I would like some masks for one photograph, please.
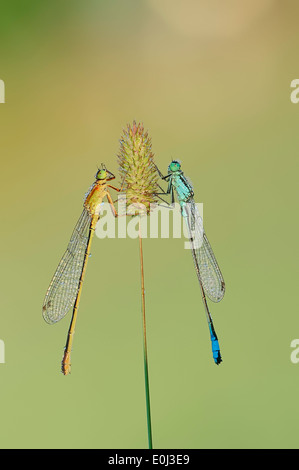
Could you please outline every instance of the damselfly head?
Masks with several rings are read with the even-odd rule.
[[[103,169],[99,169],[96,175],[96,179],[99,180],[103,180],[107,178],[107,170],[102,168]]]
[[[181,165],[179,161],[177,160],[173,160],[168,167],[168,172],[175,172],[181,170]]]

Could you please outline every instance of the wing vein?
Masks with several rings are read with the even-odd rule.
[[[218,302],[222,300],[225,292],[225,285],[223,277],[214,254],[203,227],[203,222],[197,207],[193,199],[191,199],[185,206],[185,217],[188,228],[190,241],[192,245],[192,253],[198,277],[203,286],[206,295],[214,302]],[[199,271],[197,271],[197,265]]]
[[[46,322],[51,324],[55,323],[63,318],[74,304],[78,290],[84,259],[86,249],[88,241],[89,230],[91,222],[91,216],[87,209],[84,208],[78,221],[75,226],[70,240],[66,250],[59,263],[46,294],[43,305],[43,316]]]

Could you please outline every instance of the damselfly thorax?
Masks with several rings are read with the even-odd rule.
[[[185,176],[182,171],[176,171],[171,175],[171,179],[170,183],[176,191],[179,203],[180,202],[187,202],[192,198],[194,197],[194,193],[192,185],[189,182]]]
[[[104,198],[107,194],[107,181],[105,180],[101,180],[99,181],[94,183],[94,184],[86,198],[84,204],[84,206],[92,216],[93,215],[99,214],[100,208],[100,206]]]

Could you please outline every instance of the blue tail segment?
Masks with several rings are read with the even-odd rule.
[[[212,349],[214,361],[218,366],[222,361],[222,360],[220,352],[220,348],[217,336],[212,323],[209,323],[210,337],[211,337]]]

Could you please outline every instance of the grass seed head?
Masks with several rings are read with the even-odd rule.
[[[143,212],[150,213],[150,205],[157,203],[157,198],[156,194],[159,189],[157,184],[158,178],[158,174],[154,162],[154,155],[152,151],[151,139],[141,123],[137,124],[134,120],[132,127],[129,123],[126,130],[124,130],[120,140],[120,147],[118,157],[119,168],[121,179],[123,183],[123,189],[126,193],[126,202],[127,208],[132,205],[137,208],[144,208]]]

